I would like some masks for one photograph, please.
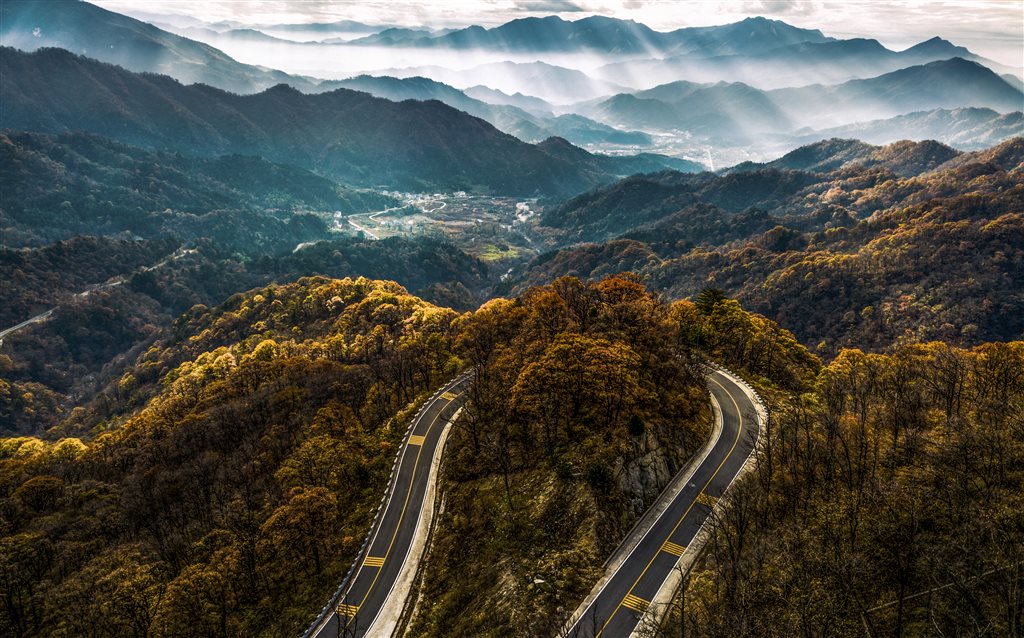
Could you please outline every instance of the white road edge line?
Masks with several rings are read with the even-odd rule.
[[[394,468],[389,478],[389,486],[378,508],[371,526],[372,536],[367,536],[356,558],[357,569],[351,576],[351,581],[346,575],[350,585],[358,579],[363,567],[362,561],[364,552],[369,550],[382,529],[378,524],[382,511],[386,511],[385,499],[389,505],[397,484]],[[442,392],[448,391],[459,384],[465,377],[465,373],[451,380],[424,402],[423,409],[437,401]],[[330,614],[325,615],[321,620],[313,621],[316,625],[312,631],[307,630],[308,635],[314,638],[318,637],[330,619],[336,615],[336,611],[332,610]],[[409,427],[404,436],[401,449],[397,458],[403,459],[408,449],[408,440],[414,427]],[[336,602],[332,598],[324,608],[332,607]],[[413,425],[421,417],[418,415],[413,418]]]
[[[367,629],[367,636],[392,636],[398,627],[419,568],[419,563],[424,553],[434,511],[437,476],[443,451],[452,427],[464,408],[459,407],[446,423],[439,438],[432,461],[427,484],[421,503],[415,534],[403,560],[402,566],[386,598],[386,603],[374,621]]]
[[[682,583],[684,575],[689,573],[710,536],[710,532],[704,527],[714,513],[719,513],[727,504],[728,494],[733,485],[752,469],[751,460],[757,458],[760,447],[765,444],[767,411],[759,395],[743,380],[729,371],[719,368],[717,371],[730,380],[744,393],[755,408],[758,425],[758,440],[740,468],[712,509],[684,553],[662,583],[629,638],[642,638],[648,635],[650,629],[658,625],[668,610],[672,600]],[[720,407],[712,395],[713,400],[720,416]]]
[[[675,499],[680,491],[688,484],[695,473],[702,465],[721,438],[724,428],[721,409],[709,388],[712,407],[715,415],[712,435],[704,445],[703,449],[696,454],[685,469],[680,472],[677,477],[685,474],[685,478],[677,483],[674,478],[668,485],[675,485],[679,488],[668,497],[669,492],[663,492],[659,499],[664,499],[657,515],[653,517],[647,530],[634,541],[627,554],[615,563],[608,565],[605,574],[592,591],[584,600],[571,617],[568,623],[558,635],[570,635],[572,629],[601,594],[618,570],[629,558],[654,527],[656,523]],[[657,501],[649,511],[653,510],[658,507]],[[645,513],[641,519],[649,515]]]

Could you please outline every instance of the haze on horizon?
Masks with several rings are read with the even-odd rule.
[[[840,38],[861,37],[877,39],[889,48],[900,50],[937,35],[1003,64],[1021,66],[1024,55],[1024,0],[943,0],[938,2],[869,0],[850,1],[818,0],[495,0],[419,2],[408,0],[350,0],[343,2],[324,0],[166,0],[157,7],[145,0],[94,0],[99,6],[149,21],[231,21],[250,26],[354,20],[367,23],[409,27],[456,28],[477,24],[490,27],[521,17],[557,15],[569,21],[595,15],[637,20],[657,30],[668,31],[684,27],[732,23],[754,15],[777,19],[799,27],[820,29],[827,35]]]

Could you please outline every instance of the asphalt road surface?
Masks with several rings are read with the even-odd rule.
[[[430,476],[432,462],[445,425],[465,400],[469,379],[464,375],[451,382],[426,404],[417,416],[403,445],[403,449],[385,501],[383,515],[377,518],[367,548],[359,558],[358,566],[344,594],[331,614],[310,634],[316,638],[357,638],[368,635],[386,603],[405,563],[419,558],[410,555]],[[401,605],[405,601],[390,601],[390,605]]]
[[[570,638],[626,638],[634,632],[643,614],[692,542],[717,501],[734,480],[756,444],[759,428],[754,405],[734,380],[717,370],[708,374],[708,385],[722,411],[722,429],[708,454],[668,507],[650,528],[566,634]]]

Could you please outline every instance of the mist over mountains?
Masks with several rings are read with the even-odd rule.
[[[609,55],[667,55],[700,52],[707,55],[752,54],[769,50],[782,45],[804,42],[825,42],[832,41],[818,30],[801,29],[779,21],[762,18],[750,18],[734,24],[717,27],[689,27],[665,33],[656,31],[635,21],[596,16],[570,21],[554,16],[517,19],[489,30],[477,25],[437,35],[425,35],[411,31],[391,40],[394,45],[406,47],[426,47],[531,52],[590,52]],[[366,38],[355,40],[352,44],[381,44],[381,39]]]
[[[961,45],[1012,11],[969,0],[939,3],[808,3],[798,26],[758,16],[715,26],[659,29],[623,17],[673,18],[681,24],[801,3],[554,0],[467,2],[284,2],[97,0],[0,0],[0,598],[0,636],[374,636],[385,633],[436,637],[647,635],[648,619],[666,636],[1018,635],[1021,623],[1020,568],[1024,537],[1024,78],[1001,44],[971,39],[1001,63]],[[941,34],[899,24],[870,26],[891,15],[926,16]],[[513,18],[600,6],[614,16]],[[923,42],[888,48],[900,30]]]
[[[437,100],[480,119],[525,142],[535,143],[556,135],[590,151],[616,154],[659,153],[716,166],[770,158],[802,144],[838,135],[853,135],[883,144],[903,137],[932,138],[967,149],[981,148],[1021,132],[1019,113],[1024,107],[1020,69],[1000,64],[937,36],[898,52],[868,38],[841,39],[758,16],[727,25],[657,31],[635,21],[596,16],[568,22],[556,16],[519,19],[491,28],[438,29],[406,25],[369,25],[354,21],[259,26],[180,19],[165,29],[82,2],[10,0],[0,7],[0,43],[27,51],[43,47],[59,47],[131,70],[169,75],[186,84],[202,83],[237,94],[254,94],[284,83],[303,93],[320,93],[346,87],[391,100]]]
[[[303,89],[313,89],[315,83],[275,70],[240,63],[218,49],[201,42],[176,35],[150,24],[108,11],[92,4],[75,0],[56,0],[52,2],[40,2],[33,0],[9,0],[0,5],[0,44],[28,51],[44,47],[57,47],[136,71],[170,75],[185,83],[203,83],[237,93],[252,93],[285,81]]]
[[[204,155],[236,153],[254,155],[315,170],[347,184],[419,190],[434,189],[485,191],[515,194],[562,195],[576,193],[618,176],[670,167],[687,168],[684,162],[652,156],[596,158],[585,151],[572,162],[498,131],[485,122],[435,100],[394,102],[347,89],[309,95],[283,84],[254,95],[237,95],[204,85],[185,86],[168,77],[133,73],[56,49],[42,49],[30,54],[0,48],[0,71],[9,82],[0,127],[54,133],[83,130],[140,146]]]

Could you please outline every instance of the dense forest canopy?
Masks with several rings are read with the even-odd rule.
[[[722,288],[752,310],[765,314],[795,332],[802,342],[824,356],[834,356],[844,347],[879,349],[904,341],[940,339],[963,345],[1024,337],[1024,304],[1019,283],[1024,279],[1024,138],[1015,138],[985,152],[960,153],[933,143],[900,143],[881,148],[833,140],[802,149],[766,166],[741,166],[721,175],[668,173],[635,177],[580,196],[546,212],[542,220],[555,244],[584,239],[612,239],[604,243],[574,245],[536,258],[518,277],[520,287],[568,274],[592,278],[627,269],[643,274],[652,286],[676,298],[691,296],[708,286]]]
[[[408,240],[396,238],[375,242],[346,238],[321,242],[297,252],[250,257],[202,240],[187,250],[175,240],[131,241],[102,238],[79,238],[36,249],[0,250],[0,264],[9,267],[12,277],[0,280],[0,293],[12,303],[0,311],[5,328],[53,307],[50,318],[4,337],[0,346],[0,380],[12,389],[0,394],[0,432],[39,433],[53,427],[74,408],[102,409],[121,374],[145,349],[171,329],[178,316],[194,307],[215,306],[234,294],[276,281],[290,282],[307,275],[342,277],[360,273],[397,280],[422,296],[462,310],[474,307],[485,286],[487,266],[444,241],[425,238]],[[101,282],[121,282],[96,288]]]
[[[208,237],[232,249],[250,253],[278,251],[293,248],[297,243],[328,237],[326,224],[308,212],[350,213],[378,210],[397,204],[395,199],[373,192],[343,188],[326,178],[293,166],[272,163],[256,156],[227,155],[205,158],[142,149],[81,132],[50,135],[21,132],[0,132],[0,243],[8,247],[37,245],[80,235],[123,235],[151,239],[168,235],[184,240]]]
[[[773,393],[771,436],[752,477],[736,486],[726,508],[714,518],[705,561],[692,573],[675,605],[663,635],[744,636],[829,635],[833,636],[1018,635],[1023,624],[1020,588],[1024,548],[1024,342],[986,344],[967,350],[936,342],[900,346],[883,355],[844,349],[802,393]]]
[[[120,378],[104,419],[91,412],[72,415],[67,429],[83,436],[48,440],[31,437],[4,438],[0,445],[3,599],[0,628],[5,635],[278,635],[299,633],[351,562],[388,476],[392,455],[410,411],[424,395],[459,366],[452,350],[454,313],[414,298],[397,284],[364,280],[310,279],[282,286],[269,286],[232,299],[215,311],[196,310],[177,323],[175,336],[154,345]]]

